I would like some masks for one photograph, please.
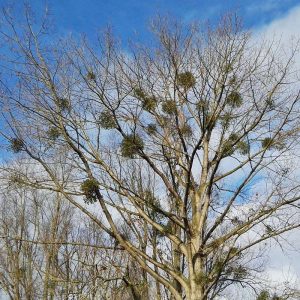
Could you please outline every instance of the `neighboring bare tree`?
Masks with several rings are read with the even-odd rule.
[[[0,290],[11,299],[58,299],[83,298],[92,300],[101,299],[118,299],[118,295],[122,295],[122,299],[132,299],[132,289],[140,284],[140,278],[131,277],[140,275],[139,268],[135,267],[134,271],[129,273],[127,266],[132,266],[133,262],[125,252],[114,246],[111,240],[104,240],[102,232],[88,219],[81,220],[79,216],[75,214],[73,209],[63,201],[60,196],[42,193],[28,188],[15,185],[15,178],[11,178],[9,187],[2,190],[0,201],[1,206],[0,231],[0,244],[1,248],[0,261]],[[133,279],[135,284],[129,285]]]
[[[271,239],[279,239],[286,232],[299,227],[299,207],[300,187],[298,177],[297,147],[299,136],[299,79],[292,68],[298,45],[291,45],[285,51],[276,43],[260,43],[247,32],[242,31],[236,17],[225,17],[216,28],[193,25],[184,26],[176,22],[155,21],[152,28],[155,38],[145,46],[132,44],[124,50],[110,33],[105,33],[93,49],[83,38],[79,43],[71,40],[45,44],[46,32],[45,22],[38,30],[27,14],[27,27],[22,32],[8,13],[4,11],[5,26],[0,33],[12,50],[4,59],[2,83],[3,112],[7,126],[1,133],[10,142],[10,148],[26,163],[29,158],[42,169],[40,173],[18,174],[19,181],[36,189],[49,189],[66,199],[94,223],[93,231],[100,230],[105,238],[115,240],[115,249],[123,249],[132,259],[121,273],[122,281],[129,288],[133,299],[180,299],[196,300],[214,299],[232,285],[249,288],[249,293],[258,290],[261,256],[265,243]],[[91,249],[87,255],[76,253],[68,247],[64,251],[68,262],[75,259],[96,262]],[[54,217],[49,234],[50,241],[54,240],[58,224]],[[70,266],[65,263],[59,270],[69,283]],[[47,246],[48,269],[57,250]],[[108,298],[120,299],[122,294],[111,294]],[[133,271],[142,268],[139,276]],[[93,281],[89,287],[98,286]]]
[[[33,299],[34,296],[39,293],[39,289],[36,283],[38,281],[39,277],[35,270],[36,266],[41,264],[38,246],[34,244],[28,244],[25,242],[31,235],[35,236],[39,230],[35,219],[29,220],[26,216],[31,208],[27,205],[26,201],[29,197],[28,193],[19,191],[19,193],[5,195],[2,199],[1,204],[0,232],[1,238],[0,243],[1,247],[0,262],[0,285],[2,290],[8,295],[10,299],[15,299],[19,300],[24,299]],[[17,237],[16,239],[12,239],[9,237]]]

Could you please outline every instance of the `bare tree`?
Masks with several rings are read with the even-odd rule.
[[[270,239],[279,239],[286,232],[299,227],[298,203],[299,193],[297,150],[299,126],[299,80],[293,66],[298,47],[297,42],[286,50],[274,42],[252,40],[250,33],[242,30],[235,16],[224,17],[215,28],[194,25],[184,26],[178,22],[158,20],[152,23],[153,40],[145,45],[132,43],[124,50],[109,32],[99,37],[98,44],[92,48],[84,38],[79,43],[71,40],[46,44],[46,23],[37,30],[27,13],[26,29],[22,31],[5,10],[3,16],[7,26],[0,33],[14,51],[6,56],[2,74],[2,95],[6,127],[1,134],[8,140],[11,150],[24,159],[30,158],[42,169],[41,173],[19,174],[21,182],[37,189],[47,189],[59,193],[95,224],[96,228],[115,241],[115,249],[123,249],[135,261],[125,265],[128,272],[122,272],[122,280],[131,289],[133,299],[170,299],[214,299],[232,285],[247,287],[251,291],[257,289],[263,244]],[[137,264],[142,270],[143,282],[137,282],[133,270]],[[64,275],[68,276],[69,267],[65,264]],[[86,259],[94,259],[90,252]],[[73,253],[66,250],[71,259]]]
[[[37,246],[33,244],[26,244],[24,240],[28,239],[31,234],[35,235],[37,230],[36,223],[34,222],[30,223],[26,216],[30,208],[26,205],[24,192],[18,195],[7,194],[1,201],[1,242],[1,270],[0,274],[1,288],[12,299],[32,299],[37,292],[38,294],[38,289],[34,289],[34,285],[38,279],[38,275],[35,271],[35,265],[40,265],[39,253]],[[12,239],[9,237],[19,237],[16,239]]]
[[[59,194],[41,192],[16,183],[14,178],[9,178],[9,187],[5,187],[5,181],[1,180],[2,186],[0,201],[1,207],[0,230],[0,243],[2,251],[0,257],[0,289],[11,299],[68,299],[72,298],[77,299],[118,299],[118,295],[125,299],[132,299],[132,289],[139,285],[139,268],[135,267],[133,271],[128,267],[133,267],[134,263],[123,250],[115,247],[112,240],[104,237],[102,232],[88,219],[80,218]]]

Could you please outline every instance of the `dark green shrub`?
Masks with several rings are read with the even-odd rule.
[[[141,100],[145,98],[146,96],[143,90],[139,88],[135,88],[134,91],[134,96],[139,99]]]
[[[99,186],[99,184],[97,180],[93,179],[86,179],[81,185],[81,190],[84,194],[85,196],[85,202],[88,203],[95,203],[97,200],[97,193]]]
[[[228,112],[223,115],[219,117],[221,124],[224,128],[228,128],[228,126],[229,126],[232,119],[233,119],[232,115]]]
[[[149,125],[148,123],[146,130],[149,135],[152,135],[156,133],[157,132],[157,128],[156,124],[152,123],[150,123]]]
[[[274,109],[275,108],[275,104],[273,99],[269,98],[266,100],[266,104],[270,110]]]
[[[161,205],[159,199],[157,199],[153,193],[154,192],[148,191],[144,191],[146,192],[144,196],[143,194],[143,198],[145,202],[145,204],[149,210],[149,214],[153,220],[157,221],[159,223],[163,226],[165,225],[161,222],[161,213],[160,215]]]
[[[145,97],[142,101],[142,108],[147,111],[149,111],[149,112],[154,110],[157,104],[157,101],[155,97]]]
[[[241,265],[239,265],[233,269],[233,275],[234,279],[241,279],[245,278],[248,274],[247,268]]]
[[[245,155],[249,153],[250,149],[250,148],[249,144],[245,141],[239,141],[236,146],[239,151],[242,155]]]
[[[96,78],[96,76],[94,72],[90,71],[89,71],[86,76],[87,79],[90,80],[95,80]]]
[[[224,143],[223,146],[222,150],[224,158],[225,156],[229,156],[233,154],[235,150],[235,147],[233,145],[239,137],[236,133],[232,133]]]
[[[131,134],[124,137],[122,142],[121,145],[121,152],[122,156],[129,158],[134,158],[135,155],[138,154],[139,151],[143,150],[144,144],[142,138],[137,135]]]
[[[150,111],[154,110],[157,104],[157,101],[155,97],[154,96],[150,96],[146,95],[144,91],[143,90],[138,88],[139,89],[134,89],[134,96],[142,102],[142,108],[145,110],[150,112]]]
[[[186,72],[185,72],[178,74],[177,81],[178,86],[183,87],[185,89],[189,89],[195,86],[196,82],[196,80],[192,73],[188,71]]]
[[[222,148],[222,153],[223,157],[229,156],[233,154],[235,150],[233,146],[232,148],[232,143],[228,142],[230,141],[225,141]]]
[[[10,145],[10,149],[15,153],[17,153],[23,150],[24,148],[24,143],[22,139],[18,138],[13,138],[12,140],[11,138]]]
[[[186,123],[185,123],[181,129],[181,132],[183,136],[187,137],[191,137],[192,135],[192,129],[190,125]]]
[[[235,133],[232,133],[224,143],[223,148],[223,155],[226,156],[232,155],[234,152],[235,151],[237,150],[241,153],[239,154],[245,155],[249,153],[250,149],[250,145],[246,141],[242,141],[242,140],[238,142],[236,141],[239,139],[239,135]]]
[[[270,300],[270,293],[267,291],[261,291],[257,297],[256,300]]]
[[[261,143],[262,147],[265,148],[269,148],[273,145],[273,141],[272,138],[266,137],[268,138],[264,138]]]
[[[243,103],[242,98],[240,93],[234,91],[232,92],[228,95],[226,102],[227,100],[227,104],[234,108],[236,108],[240,107]]]
[[[278,140],[276,141],[273,139],[269,137],[265,138],[264,138],[261,143],[262,147],[262,148],[267,149],[273,148],[277,150],[281,150],[284,149],[285,145],[283,141],[278,141]]]
[[[71,107],[71,103],[70,103],[69,99],[65,98],[59,98],[57,103],[60,110],[63,111],[69,111]]]
[[[162,109],[164,113],[171,115],[171,114],[175,114],[177,111],[177,109],[176,102],[172,100],[167,100],[162,103]]]
[[[60,132],[58,128],[56,127],[52,127],[47,131],[47,135],[49,139],[54,141],[55,140],[60,136]]]
[[[111,129],[116,128],[116,123],[113,114],[109,111],[104,111],[100,113],[99,119],[99,123],[102,128],[107,129]]]

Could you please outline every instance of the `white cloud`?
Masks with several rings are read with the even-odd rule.
[[[254,32],[257,34],[262,34],[268,37],[272,37],[275,36],[275,38],[281,38],[282,43],[287,43],[290,41],[291,37],[300,38],[300,5],[289,10],[287,14],[278,19],[273,20],[272,22],[259,28]]]
[[[284,288],[286,282],[288,282],[295,287],[300,286],[300,242],[297,243],[299,232],[300,231],[296,230],[285,236],[286,241],[283,241],[284,248],[288,248],[283,250],[280,245],[276,243],[272,243],[272,246],[269,252],[269,262],[265,274],[270,280],[271,285],[278,287],[279,289]],[[284,49],[289,50],[294,42],[299,39],[300,41],[300,5],[293,8],[287,13],[279,18],[274,20],[270,23],[259,28],[256,28],[254,32],[254,39],[263,36],[267,39],[273,39],[276,41],[280,40]],[[269,10],[273,9],[272,6],[276,6],[277,2],[272,0],[266,2],[266,6],[260,8],[263,10]],[[298,54],[295,59],[297,66],[300,66],[300,54]]]

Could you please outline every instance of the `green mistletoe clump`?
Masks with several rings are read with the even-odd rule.
[[[99,123],[102,128],[107,129],[111,129],[116,128],[116,123],[113,114],[109,111],[102,111],[99,117]]]
[[[146,130],[149,135],[153,135],[157,132],[157,128],[156,124],[152,123],[150,123],[149,125],[148,123]]]
[[[94,72],[92,71],[88,71],[88,72],[86,76],[87,80],[95,80],[96,78],[96,76]]]
[[[167,100],[162,103],[162,111],[167,114],[169,115],[176,114],[177,110],[176,102],[172,100]]]
[[[65,98],[59,98],[57,102],[57,104],[60,110],[63,111],[70,111],[71,107],[71,103],[70,103],[69,99]]]
[[[99,184],[97,180],[93,179],[86,179],[81,185],[81,191],[84,193],[85,197],[85,202],[88,203],[95,203],[97,200],[97,193],[99,186]]]
[[[142,89],[136,88],[138,89],[134,89],[134,96],[142,102],[142,108],[147,111],[150,112],[154,110],[157,104],[157,101],[155,97],[153,96],[148,96]]]
[[[179,86],[187,90],[195,86],[196,82],[196,80],[192,73],[188,71],[186,72],[185,72],[178,74],[177,82],[178,86]]]
[[[232,107],[235,108],[236,108],[240,107],[243,103],[243,101],[240,93],[235,91],[234,91],[230,93],[227,98],[227,104]]]
[[[134,158],[136,154],[143,150],[144,146],[144,145],[143,141],[139,135],[135,134],[129,134],[123,138],[121,145],[121,155],[127,158]]]
[[[54,141],[60,136],[60,132],[58,128],[53,126],[54,127],[50,127],[47,132],[47,135],[50,140]]]
[[[18,138],[13,138],[12,140],[11,138],[10,144],[10,148],[14,153],[18,153],[24,149],[24,141],[22,139]]]

